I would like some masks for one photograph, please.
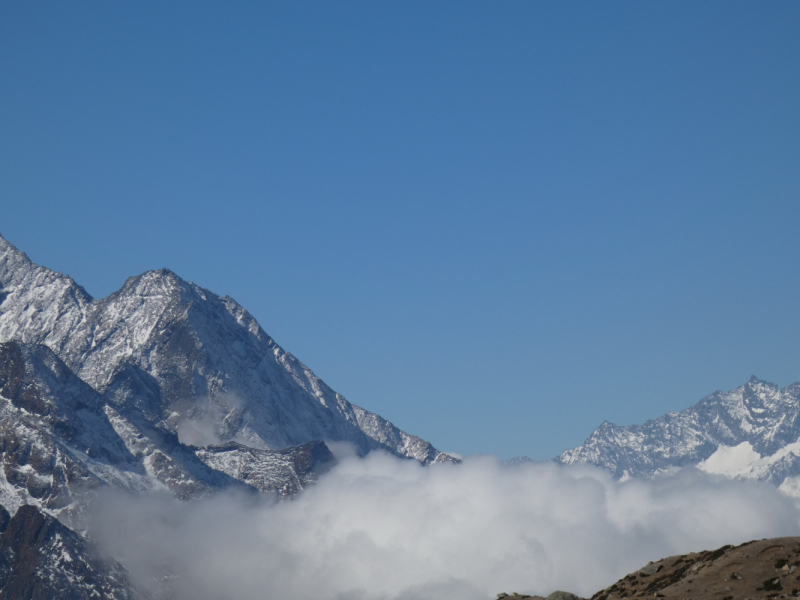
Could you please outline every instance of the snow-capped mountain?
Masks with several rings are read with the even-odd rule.
[[[70,278],[35,264],[0,236],[0,533],[0,597],[141,598],[130,586],[124,568],[111,560],[97,559],[91,543],[65,525],[80,523],[87,502],[99,488],[108,487],[134,492],[164,490],[180,499],[231,488],[286,497],[297,493],[333,464],[334,458],[325,441],[350,442],[362,453],[378,448],[425,464],[455,460],[421,439],[401,431],[385,419],[349,403],[267,335],[250,314],[229,297],[221,297],[183,280],[168,270],[154,271],[129,279],[118,293],[97,301]]]
[[[4,450],[0,456],[5,477],[0,479],[0,502],[12,511],[30,502],[55,515],[71,505],[74,487],[84,491],[104,484],[131,490],[167,489],[181,499],[208,490],[237,486],[287,496],[297,492],[333,459],[324,441],[348,441],[364,452],[378,448],[425,463],[454,460],[380,417],[348,402],[270,338],[250,314],[229,297],[222,298],[182,279],[168,270],[154,271],[129,279],[119,292],[97,301],[70,278],[35,264],[0,236],[0,397],[0,434]]]
[[[620,426],[605,422],[593,432],[583,445],[564,452],[554,460],[565,464],[590,463],[612,471],[618,477],[648,476],[671,468],[693,465],[709,472],[773,482],[788,494],[800,496],[800,382],[781,389],[768,382],[752,377],[745,385],[728,392],[717,391],[691,407],[679,412],[672,412],[640,425]]]
[[[350,403],[315,376],[311,370],[275,343],[261,328],[253,317],[230,297],[221,297],[183,280],[169,270],[153,271],[129,279],[121,290],[104,299],[95,300],[69,277],[33,264],[27,256],[0,237],[0,340],[46,345],[76,374],[119,412],[143,420],[159,430],[188,437],[192,442],[239,441],[255,448],[279,449],[316,440],[349,441],[364,451],[380,448],[427,463],[450,459],[427,442],[399,430],[384,419]]]

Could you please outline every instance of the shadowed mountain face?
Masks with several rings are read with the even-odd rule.
[[[744,385],[730,392],[718,391],[691,407],[680,412],[667,414],[641,425],[619,426],[606,422],[593,432],[583,445],[565,452],[555,460],[564,464],[590,463],[612,471],[617,477],[632,476],[649,476],[673,467],[696,465],[707,471],[731,476],[770,481],[790,495],[800,495],[800,384],[796,383],[783,389],[754,377]]]
[[[100,598],[111,600],[129,600],[147,597],[133,588],[123,567],[114,561],[96,558],[89,544],[81,537],[53,518],[44,514],[35,507],[28,505],[20,508],[9,521],[7,512],[3,511],[3,533],[0,539],[0,600],[41,600],[55,598],[62,600],[86,600]]]

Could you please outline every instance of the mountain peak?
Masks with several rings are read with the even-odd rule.
[[[222,441],[241,440],[254,447],[276,450],[316,440],[353,442],[363,453],[378,448],[426,463],[451,459],[423,441],[400,430],[383,418],[345,401],[291,354],[281,349],[239,305],[185,280],[166,267],[129,278],[119,291],[95,302],[70,278],[36,265],[27,270],[9,264],[11,286],[6,284],[0,259],[0,293],[7,292],[0,315],[0,342],[14,340],[47,346],[82,380],[90,385],[114,407],[149,426],[176,435],[193,428],[208,429]]]
[[[762,456],[777,456],[775,470],[764,465],[751,471],[749,477],[767,479],[780,484],[800,471],[800,451],[790,456],[784,449],[794,446],[800,437],[800,387],[792,386],[782,389],[753,375],[744,385],[728,392],[715,392],[685,410],[666,414],[640,425],[611,427],[606,421],[593,432],[581,446],[566,451],[555,460],[564,463],[585,462],[605,468],[621,477],[625,473],[634,476],[650,476],[671,468],[699,464],[721,448],[733,448],[746,443]]]
[[[21,267],[32,267],[36,266],[25,253],[20,250],[0,235],[0,276],[2,276],[4,271],[10,270],[11,268],[18,269]]]

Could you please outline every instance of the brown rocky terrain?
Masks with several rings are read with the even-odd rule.
[[[591,600],[619,600],[627,598],[646,597],[671,600],[779,600],[800,597],[800,537],[785,537],[753,541],[737,546],[724,546],[716,550],[668,557],[651,563],[621,579],[609,587],[594,594]],[[517,594],[503,594],[497,595],[500,600],[536,600],[540,597]],[[566,600],[576,597],[564,592],[553,592],[547,600]]]

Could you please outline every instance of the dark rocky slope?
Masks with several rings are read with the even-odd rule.
[[[651,598],[673,600],[784,600],[800,597],[800,537],[785,537],[753,541],[737,546],[724,546],[716,550],[672,556],[651,563],[621,579],[609,587],[594,594],[590,600],[618,600],[634,598]],[[543,600],[537,596],[501,593],[497,596],[503,600]],[[553,592],[547,600],[571,600],[577,597],[564,592]]]
[[[737,546],[725,546],[716,550],[669,557],[647,565],[638,571],[627,576],[608,588],[595,594],[592,600],[613,600],[625,598],[640,597],[711,600],[781,599],[800,596],[800,537],[788,537],[754,541]]]
[[[148,597],[134,589],[124,568],[114,561],[98,558],[88,542],[55,519],[43,513],[35,506],[27,505],[20,508],[12,518],[8,519],[8,514],[3,508],[0,522],[5,527],[0,542],[0,600],[88,600],[92,599],[117,600],[144,600]]]

